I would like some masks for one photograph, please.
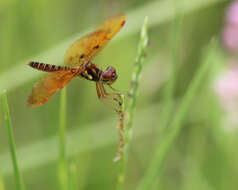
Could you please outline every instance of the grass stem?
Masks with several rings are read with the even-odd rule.
[[[125,128],[124,128],[125,112],[125,96],[121,94],[120,95],[120,101],[121,103],[120,110],[117,111],[119,117],[119,121],[116,128],[118,129],[119,139],[119,147],[118,149],[117,156],[118,157],[114,158],[114,162],[115,162],[119,161],[123,159],[124,149],[124,144],[125,146],[124,141],[125,141],[124,136]]]
[[[74,160],[76,158],[73,158],[73,159],[70,163],[69,168],[69,174],[70,172],[69,179],[69,190],[77,190],[79,189],[78,186],[79,188],[78,181],[77,168],[76,161]]]
[[[189,86],[187,90],[180,106],[174,119],[171,124],[170,128],[171,130],[168,134],[164,136],[161,142],[156,151],[155,155],[142,180],[137,189],[140,190],[145,190],[150,189],[156,178],[158,181],[158,175],[159,177],[161,171],[161,167],[170,149],[174,143],[177,137],[180,133],[183,127],[183,122],[190,107],[192,103],[192,101],[196,94],[198,89],[206,75],[208,70],[211,66],[213,54],[216,48],[217,44],[217,40],[213,39],[210,43],[203,61],[202,64],[195,75]]]
[[[139,84],[139,80],[141,75],[142,66],[145,56],[145,50],[148,44],[148,36],[147,32],[148,24],[147,26],[148,18],[149,17],[145,17],[143,25],[141,30],[141,34],[140,41],[138,47],[138,56],[137,54],[133,75],[132,73],[131,89],[129,93],[130,100],[129,103],[127,113],[128,111],[128,122],[125,128],[124,133],[124,146],[123,157],[119,166],[119,171],[117,188],[118,190],[122,190],[124,187],[125,180],[126,168],[128,157],[129,149],[129,145],[132,135],[132,129],[134,117],[135,107]]]
[[[67,166],[66,147],[66,88],[65,88],[61,90],[60,101],[59,123],[59,160],[58,171],[60,187],[61,190],[68,190],[68,181]]]
[[[1,173],[0,175],[0,190],[5,190],[5,186],[3,180]]]
[[[7,98],[6,91],[4,91],[2,95],[2,100],[4,115],[4,119],[5,119],[8,136],[9,145],[10,149],[11,156],[14,170],[15,177],[17,190],[23,190],[25,189],[24,186],[20,172],[17,160],[16,150],[15,145],[14,137],[13,133],[11,120]]]
[[[159,132],[163,133],[169,123],[171,119],[171,115],[173,107],[173,98],[175,89],[176,75],[176,70],[178,63],[179,58],[178,55],[179,43],[181,38],[180,38],[182,19],[181,11],[179,8],[177,3],[175,3],[175,12],[174,19],[172,23],[170,38],[170,65],[169,63],[170,76],[164,92],[164,108],[162,114],[162,119],[160,122]]]

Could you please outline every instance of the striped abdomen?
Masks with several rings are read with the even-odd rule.
[[[29,62],[28,65],[35,69],[42,71],[49,72],[59,71],[64,70],[69,70],[72,69],[66,66],[59,66],[42,63],[36,62]]]

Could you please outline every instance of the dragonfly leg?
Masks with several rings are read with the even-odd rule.
[[[105,95],[105,96],[112,97],[114,101],[116,101],[120,107],[122,105],[121,98],[121,93],[117,90],[113,88],[109,85],[110,88],[117,91],[117,93],[108,93],[104,87],[105,86],[101,85],[101,88],[103,92]]]
[[[121,94],[119,93],[108,93],[104,87],[102,83],[101,87],[103,94],[107,97],[113,100],[116,105],[119,109],[118,112],[120,112],[122,107],[122,105]]]
[[[114,160],[115,162],[120,160],[123,158],[124,146],[124,113],[121,108],[121,104],[118,103],[118,99],[119,94],[111,94],[107,93],[103,85],[104,84],[96,83],[96,87],[97,93],[99,98],[104,104],[113,109],[118,113],[119,117],[119,121],[116,127],[118,129],[119,137],[119,145],[117,153],[117,157]],[[116,105],[115,103],[116,101]]]
[[[114,99],[116,98],[112,96],[109,96],[111,95],[107,93],[103,87],[103,85],[99,83],[96,83],[96,88],[98,97],[105,105],[114,110],[117,112],[120,112],[121,108],[120,109],[121,104],[118,104],[118,99]],[[115,103],[116,101],[116,105]]]
[[[119,92],[120,91],[114,88],[110,85],[108,85],[111,89],[119,94],[122,94]]]

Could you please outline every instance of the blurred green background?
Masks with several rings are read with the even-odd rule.
[[[170,119],[174,117],[188,86],[202,62],[202,56],[210,40],[214,37],[220,38],[224,25],[224,20],[227,7],[231,1],[219,0],[122,0],[105,0],[99,1],[87,0],[40,0],[36,1],[24,0],[0,0],[0,90],[8,89],[8,97],[20,168],[23,176],[26,189],[40,190],[45,189],[59,189],[57,176],[59,109],[59,92],[43,106],[39,108],[31,109],[26,106],[27,98],[33,85],[43,74],[25,65],[29,61],[37,61],[52,64],[63,64],[64,53],[71,43],[93,29],[100,24],[107,18],[118,13],[125,13],[128,21],[124,27],[94,61],[98,65],[104,69],[110,65],[114,66],[117,70],[119,77],[114,87],[126,94],[130,87],[131,76],[137,53],[140,31],[145,16],[149,17],[148,26],[150,46],[148,46],[137,101],[132,144],[130,148],[125,189],[132,190],[136,188],[153,158],[159,136],[160,121],[162,120],[165,100],[164,92],[171,76],[171,61],[176,64],[175,80],[172,109]],[[195,97],[183,124],[183,129],[165,160],[160,177],[154,183],[152,189],[179,189],[183,190],[198,189],[208,190],[238,189],[238,163],[238,152],[237,123],[232,122],[229,118],[230,113],[225,110],[220,102],[214,86],[220,73],[225,71],[228,63],[229,56],[220,43],[214,55],[214,62]],[[115,189],[117,181],[118,165],[112,161],[116,154],[118,143],[118,137],[116,128],[117,120],[117,115],[100,102],[97,97],[94,83],[78,78],[67,85],[67,146],[68,162],[76,180],[76,189],[94,190],[99,189]],[[0,105],[0,170],[7,190],[15,190],[15,184],[1,104]],[[177,58],[173,61],[173,47],[177,45],[173,42],[174,22],[176,18],[176,12],[180,13],[180,29],[178,35]]]

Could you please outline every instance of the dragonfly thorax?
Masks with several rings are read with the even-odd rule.
[[[84,72],[81,73],[80,76],[88,80],[96,82],[101,82],[105,84],[111,84],[116,80],[118,76],[117,76],[115,68],[111,66],[107,67],[108,68],[104,71],[103,71],[96,66],[96,65],[91,62],[88,62],[85,66]]]
[[[91,62],[89,62],[85,64],[84,67],[84,71],[80,73],[80,76],[88,80],[97,82],[101,79],[100,78],[102,72],[96,65]]]

